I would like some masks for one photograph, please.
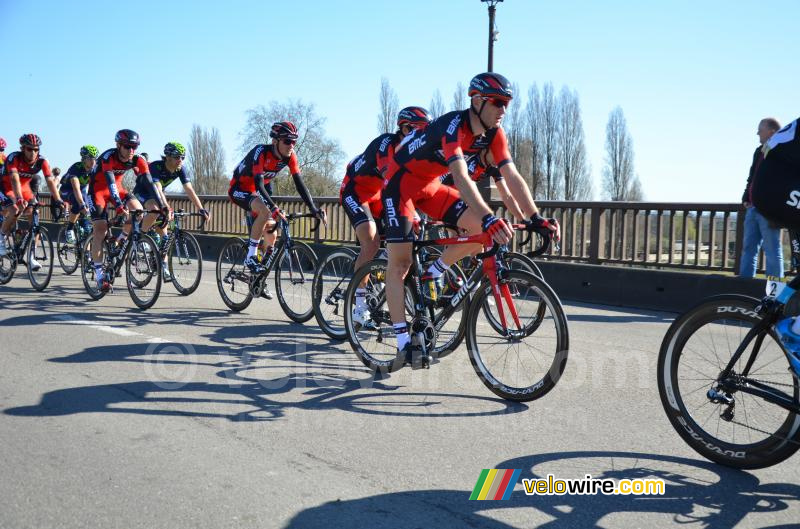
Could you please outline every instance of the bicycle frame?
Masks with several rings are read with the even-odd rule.
[[[13,254],[16,260],[19,261],[24,257],[24,251],[30,240],[31,236],[36,236],[41,229],[39,211],[40,204],[37,203],[30,206],[32,209],[30,227],[19,244],[15,244],[13,248]],[[21,213],[16,216],[15,223],[16,223]],[[12,233],[18,230],[16,226]]]

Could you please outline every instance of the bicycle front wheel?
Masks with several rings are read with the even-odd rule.
[[[763,317],[755,310],[760,301],[745,296],[727,295],[706,300],[677,319],[669,329],[662,343],[657,366],[659,391],[663,407],[672,425],[685,442],[703,457],[727,466],[751,469],[773,465],[788,458],[800,448],[800,417],[795,413],[750,393],[742,391],[727,391],[718,384],[718,378],[747,334]],[[750,343],[735,365],[730,378],[740,387],[759,384],[758,388],[783,393],[788,400],[798,403],[798,379],[792,375],[783,346],[771,326]],[[760,342],[759,350],[747,374],[743,375],[754,348]],[[721,395],[728,403],[711,397]]]
[[[186,296],[191,294],[198,288],[202,273],[202,255],[199,243],[191,233],[181,230],[171,241],[168,251],[168,265],[172,278],[172,283],[180,294]]]
[[[46,230],[42,229],[35,235],[31,237],[26,254],[26,259],[28,266],[28,273],[30,282],[33,288],[37,291],[43,291],[48,285],[52,275],[54,258],[53,245]]]
[[[126,260],[126,282],[129,293],[136,306],[143,310],[152,307],[158,298],[161,286],[161,260],[156,243],[150,236],[142,234],[133,242]]]
[[[287,316],[292,320],[298,323],[303,323],[313,318],[312,299],[312,293],[313,279],[317,263],[316,255],[308,245],[300,242],[294,241],[291,249],[284,248],[275,269],[275,284],[278,301]]]
[[[349,250],[337,250],[330,254],[319,263],[313,279],[313,309],[316,320],[321,329],[331,338],[337,340],[345,340],[347,336],[344,319],[344,296],[354,271],[353,268],[356,258],[353,252]]]
[[[251,303],[253,298],[250,288],[250,273],[243,264],[248,250],[248,244],[242,238],[234,237],[225,243],[218,258],[216,266],[216,279],[218,290],[223,301],[230,309],[237,312],[245,309]]]
[[[96,301],[104,297],[106,293],[98,289],[91,253],[91,249],[92,237],[83,242],[83,249],[81,255],[81,275],[85,290],[91,299]],[[102,244],[103,259],[102,259],[104,270],[108,270],[108,253],[106,244]]]
[[[517,270],[508,270],[500,281],[501,288],[508,287],[519,324],[512,318],[511,309],[504,298],[487,310],[486,301],[492,294],[492,287],[488,280],[484,280],[471,303],[467,319],[467,343],[470,360],[475,371],[484,384],[497,395],[507,400],[518,401],[531,401],[542,397],[554,387],[564,370],[568,354],[568,329],[567,320],[558,297],[544,281],[531,274]],[[500,306],[506,319],[506,325],[498,327],[494,322],[501,322]],[[540,315],[542,305],[545,309],[544,317]],[[491,316],[487,316],[486,310],[491,311]],[[533,322],[538,322],[534,329]]]
[[[74,273],[80,265],[79,255],[80,253],[80,247],[78,243],[68,243],[67,238],[68,229],[64,224],[60,229],[57,238],[56,250],[60,265],[65,274],[70,275]]]

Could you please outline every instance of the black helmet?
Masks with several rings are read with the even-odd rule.
[[[431,122],[433,119],[430,113],[425,108],[417,106],[411,106],[402,109],[398,114],[397,119],[397,124],[399,128],[404,124],[408,124],[412,126],[424,126]]]
[[[299,136],[298,135],[297,127],[290,121],[275,122],[271,127],[270,136],[271,138],[297,140]]]
[[[123,145],[127,147],[138,147],[140,144],[140,139],[138,133],[132,130],[128,129],[122,129],[117,132],[115,136],[115,142]]]
[[[31,133],[21,135],[20,140],[20,146],[33,147],[40,147],[42,143],[41,139],[38,135]]]
[[[469,96],[479,95],[485,97],[499,98],[509,100],[513,98],[513,92],[510,82],[503,76],[493,72],[485,72],[477,75],[471,80],[468,93]]]

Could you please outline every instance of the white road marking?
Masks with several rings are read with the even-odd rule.
[[[69,315],[59,315],[54,318],[70,324],[79,325],[85,325],[97,330],[119,336],[132,337],[142,337],[146,338],[148,343],[170,343],[170,340],[151,336],[121,328],[112,327],[110,326],[101,324],[96,321],[88,320],[80,320]]]

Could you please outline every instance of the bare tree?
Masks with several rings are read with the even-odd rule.
[[[433,97],[430,103],[429,110],[434,119],[438,118],[446,112],[440,91],[437,89],[434,93]]]
[[[530,176],[531,174],[530,187],[535,198],[538,194],[538,191],[542,188],[543,176],[543,134],[541,124],[542,103],[537,85],[535,83],[529,88],[528,95],[528,102],[526,106],[526,121],[529,129],[527,146],[530,154]]]
[[[228,186],[229,178],[225,170],[225,155],[218,129],[205,130],[195,123],[191,130],[187,148],[187,161],[186,168],[190,175],[193,187],[198,194],[224,194]]]
[[[313,104],[306,104],[298,100],[290,100],[286,103],[271,102],[267,107],[260,105],[247,111],[247,121],[244,129],[240,134],[241,140],[239,151],[243,156],[257,144],[272,144],[269,135],[271,126],[275,121],[291,120],[298,128],[300,136],[295,148],[305,182],[313,196],[322,195],[333,195],[337,193],[341,177],[336,171],[345,156],[337,140],[326,137],[324,128],[325,118],[318,116]],[[295,193],[294,186],[291,178],[279,178],[273,181],[273,189],[276,195],[287,195]]]
[[[643,196],[640,183],[635,183],[638,179],[634,174],[634,155],[632,139],[628,132],[625,118],[622,109],[618,105],[610,114],[606,129],[606,138],[605,142],[606,152],[605,166],[603,170],[603,191],[605,196],[611,200],[620,201],[630,200],[633,188],[637,188],[636,194]]]
[[[451,111],[464,110],[467,106],[467,99],[466,97],[467,91],[462,82],[459,81],[457,84],[456,89],[453,95],[453,100],[451,108]]]
[[[558,171],[559,162],[558,157],[559,153],[558,146],[558,104],[552,83],[546,83],[543,89],[538,123],[541,129],[544,182],[544,199],[551,200],[559,198],[561,190],[561,176]]]
[[[564,200],[587,200],[591,198],[592,192],[592,186],[584,139],[585,136],[582,121],[578,93],[564,86],[561,91],[557,107],[558,115],[558,141],[557,145],[560,173],[563,177]]]
[[[511,100],[507,111],[503,120],[503,128],[507,135],[509,146],[509,150],[513,160],[517,160],[521,151],[520,146],[525,135],[525,124],[523,123],[522,102],[518,96]],[[519,94],[518,86],[516,83],[512,85],[513,94]]]
[[[387,78],[382,77],[379,99],[380,111],[378,115],[378,133],[381,134],[393,132],[395,128],[396,119],[399,109],[399,102],[397,94],[391,87]]]

